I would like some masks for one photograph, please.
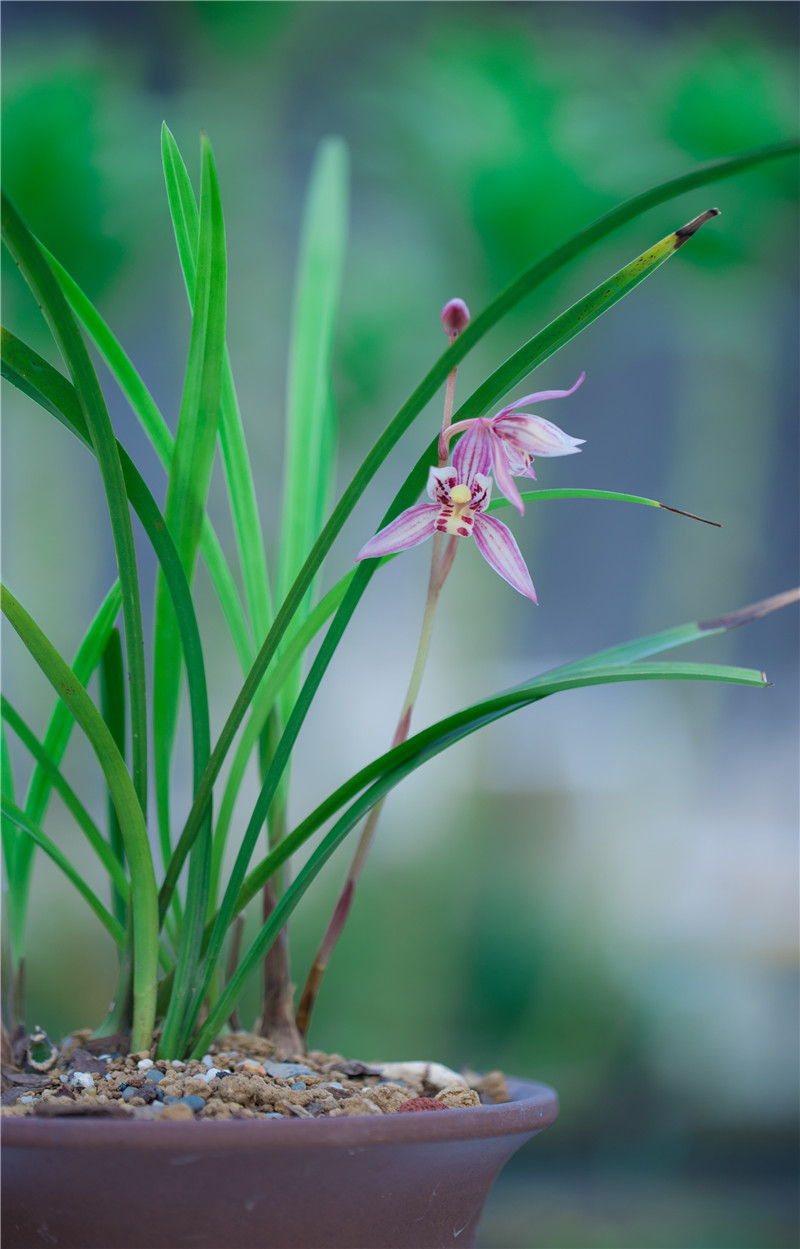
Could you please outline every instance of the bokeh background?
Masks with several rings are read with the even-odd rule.
[[[614,687],[563,694],[469,739],[393,795],[317,1014],[312,1043],[368,1059],[425,1057],[541,1078],[561,1091],[562,1119],[509,1165],[486,1210],[483,1249],[735,1249],[795,1246],[797,1075],[797,616],[791,609],[681,655],[764,668],[774,685],[765,691],[697,685]],[[438,308],[456,294],[478,310],[525,266],[619,200],[705,160],[794,135],[797,123],[797,6],[783,3],[8,3],[4,4],[4,183],[30,224],[92,296],[130,353],[174,428],[188,343],[188,317],[163,190],[158,129],[166,119],[197,178],[199,130],[211,136],[221,178],[229,248],[229,344],[267,528],[279,513],[285,362],[299,216],[315,145],[331,132],[344,136],[352,154],[351,232],[335,363],[342,483],[443,347]],[[580,456],[539,462],[541,486],[582,485],[640,493],[724,522],[718,531],[661,512],[602,502],[542,502],[513,525],[538,587],[538,610],[496,579],[471,548],[458,558],[441,611],[418,726],[552,665],[658,628],[719,615],[797,581],[797,162],[783,159],[650,211],[552,280],[477,346],[458,374],[461,399],[515,347],[600,279],[713,203],[723,214],[630,297],[544,365],[528,389],[569,386],[586,369],[583,389],[542,413],[587,442]],[[69,655],[113,577],[98,476],[90,459],[26,399],[4,388],[4,579]],[[420,547],[375,577],[298,746],[292,803],[297,818],[389,741],[407,678],[425,593],[427,551]],[[46,863],[38,863],[30,924],[30,1019],[58,1035],[102,1015],[115,979],[111,943]],[[327,575],[341,576],[441,417],[432,404],[408,434],[348,524]],[[218,725],[238,688],[215,603],[201,571],[198,588]],[[299,979],[313,951],[345,865],[339,859],[309,898],[292,938]],[[52,700],[13,638],[4,645],[5,687],[41,727]],[[4,322],[57,363],[35,306],[10,266],[4,268]],[[116,429],[161,496],[164,481],[120,395],[108,386]],[[76,741],[67,766],[100,814],[103,804],[95,772]],[[93,873],[63,811],[53,803],[48,828]],[[230,537],[221,480],[214,478],[211,507],[219,530]],[[242,1018],[256,1015],[255,989]]]

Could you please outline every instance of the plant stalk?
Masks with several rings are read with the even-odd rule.
[[[294,1019],[294,986],[291,981],[288,930],[285,925],[265,956],[263,964],[263,998],[262,1013],[255,1026],[256,1034],[269,1038],[275,1046],[275,1057],[279,1061],[304,1054],[303,1039]],[[281,786],[270,809],[268,817],[268,849],[274,848],[286,834],[286,809],[285,792]],[[281,729],[277,709],[273,708],[266,731],[265,752],[262,769],[265,775],[281,733]],[[262,889],[262,918],[266,923],[277,905],[277,890],[282,888],[283,872],[276,877],[267,881]]]
[[[341,893],[307,977],[297,1010],[296,1023],[305,1048],[312,1014],[321,983],[350,911],[355,890],[376,830],[384,804],[382,800],[372,808],[363,829]],[[444,549],[444,535],[438,532],[434,534],[428,593],[418,646],[406,695],[392,742],[392,749],[405,741],[410,731],[411,717],[419,691],[429,651],[438,599],[456,554],[458,538],[453,536]],[[448,448],[443,435],[451,423],[453,414],[457,368],[453,368],[448,375],[446,384],[442,427],[438,449],[439,468],[447,464]],[[457,331],[447,334],[451,344],[458,335]]]

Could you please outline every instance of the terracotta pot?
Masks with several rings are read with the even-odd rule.
[[[5,1118],[3,1137],[3,1249],[57,1246],[72,1249],[418,1249],[474,1247],[478,1221],[492,1183],[509,1156],[558,1117],[556,1092],[544,1085],[509,1080],[510,1103],[441,1112],[424,1111],[392,1115],[289,1121],[132,1122],[87,1118]]]

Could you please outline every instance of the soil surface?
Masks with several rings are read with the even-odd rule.
[[[32,1034],[15,1038],[13,1059],[3,1066],[2,1115],[7,1116],[93,1116],[159,1120],[280,1118],[391,1114],[409,1111],[453,1109],[509,1100],[504,1076],[497,1071],[483,1076],[455,1072],[435,1062],[362,1062],[314,1050],[282,1062],[274,1061],[270,1040],[240,1031],[223,1036],[201,1060],[175,1061],[156,1059],[148,1052],[127,1054],[124,1036],[93,1039],[88,1031],[75,1033],[56,1046],[38,1030]]]

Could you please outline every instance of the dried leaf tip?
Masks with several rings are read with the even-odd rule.
[[[720,522],[715,522],[680,509],[674,508],[660,502],[658,506],[675,514],[681,515],[708,525],[716,527],[723,527]]]
[[[699,215],[683,227],[674,232],[676,241],[675,246],[676,251],[681,246],[707,221],[720,214],[721,210],[717,208],[712,208]]]
[[[767,615],[776,610],[795,602],[800,601],[800,586],[791,590],[775,595],[743,608],[715,619],[699,622],[698,627],[701,631],[736,628]]]

